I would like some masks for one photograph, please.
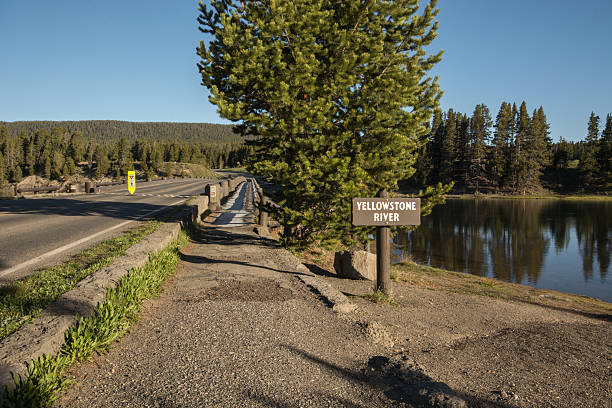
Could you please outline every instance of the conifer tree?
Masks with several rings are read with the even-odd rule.
[[[23,180],[22,179],[23,177],[21,168],[18,164],[13,167],[13,168],[11,172],[10,181],[14,183],[18,183]]]
[[[151,163],[150,164],[154,171],[158,171],[161,167],[163,162],[163,153],[162,153],[158,144],[154,142],[152,148],[152,150],[150,156]]]
[[[526,150],[530,135],[531,120],[527,110],[525,101],[523,101],[519,108],[514,127],[515,131],[512,158],[513,186],[515,191],[526,195],[528,168],[528,157],[525,150]]]
[[[24,164],[25,174],[27,176],[33,175],[35,170],[35,161],[32,140],[24,134],[22,136],[23,164]]]
[[[444,183],[448,183],[455,180],[455,166],[457,159],[458,142],[457,129],[457,118],[453,109],[449,109],[446,115],[443,130],[441,129],[442,138],[441,143],[441,161],[439,169],[440,181]]]
[[[470,184],[474,187],[476,192],[478,193],[480,186],[487,184],[489,180],[486,173],[487,167],[487,162],[486,158],[487,152],[487,144],[490,138],[490,129],[492,125],[492,121],[489,109],[486,105],[482,104],[476,106],[472,117],[469,122],[470,143],[469,168]]]
[[[429,178],[432,168],[431,147],[432,145],[426,141],[419,150],[418,153],[419,158],[415,164],[414,183],[419,186],[425,186],[428,184]]]
[[[549,131],[549,126],[542,105],[538,109],[533,111],[529,136],[525,147],[526,161],[526,184],[535,187],[540,187],[539,176],[543,168],[548,165],[550,160]]]
[[[570,147],[568,142],[562,137],[561,137],[558,143],[555,145],[553,157],[553,169],[557,170],[564,169],[568,168],[571,155]]]
[[[72,157],[67,157],[64,162],[64,165],[62,169],[62,176],[65,178],[75,174],[76,172],[76,166]]]
[[[442,158],[442,152],[444,143],[445,131],[445,125],[443,119],[443,114],[439,108],[434,111],[429,138],[430,142],[430,149],[431,164],[432,168],[439,170],[441,168]],[[432,181],[437,182],[441,181],[440,172],[436,171],[432,176]]]
[[[599,144],[599,153],[598,162],[601,183],[605,186],[612,183],[612,114],[608,113],[606,117],[606,120],[604,128],[601,134],[601,138]]]
[[[43,155],[42,161],[43,175],[46,179],[50,179],[51,177],[51,166],[52,168],[50,153],[49,155],[48,153]]]
[[[73,132],[71,136],[67,151],[67,156],[73,159],[73,162],[79,162],[83,160],[86,152],[86,145],[82,135],[80,132]]]
[[[493,183],[499,188],[503,187],[508,171],[508,158],[510,151],[510,142],[512,138],[512,130],[513,124],[512,109],[510,104],[506,102],[502,102],[501,106],[496,118],[494,136],[492,141],[492,145],[490,163],[490,172]]]
[[[454,180],[465,187],[469,186],[469,173],[471,158],[471,141],[469,127],[470,129],[470,119],[465,113],[457,113],[456,118],[456,125],[457,133],[455,145],[456,145],[455,171]]]
[[[4,157],[1,151],[0,152],[0,187],[3,186],[6,181],[6,169],[5,164]]]
[[[359,239],[365,236],[350,224],[351,197],[374,196],[380,188],[396,191],[398,180],[413,176],[417,149],[422,145],[432,113],[438,106],[440,91],[436,80],[426,75],[442,55],[428,55],[425,49],[436,38],[435,1],[430,2],[422,11],[415,0],[358,0],[347,2],[298,0],[290,2],[241,2],[213,0],[210,8],[200,3],[200,30],[215,36],[207,47],[202,41],[198,50],[202,83],[212,91],[210,99],[222,117],[239,123],[237,127],[243,135],[253,135],[254,156],[249,165],[250,170],[281,186],[278,198],[286,242],[302,243],[311,238],[350,240],[351,236]]]
[[[600,117],[591,112],[588,123],[587,130],[587,135],[580,158],[579,168],[581,175],[584,188],[590,189],[593,188],[599,171],[597,158],[598,154],[598,149],[599,123]]]
[[[51,164],[50,175],[52,179],[58,179],[62,177],[65,162],[65,158],[59,150],[53,150],[51,156]]]

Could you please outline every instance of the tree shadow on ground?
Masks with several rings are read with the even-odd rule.
[[[516,406],[504,401],[495,401],[456,391],[443,382],[436,381],[425,373],[417,364],[398,357],[374,356],[360,369],[349,369],[332,363],[310,353],[290,345],[284,345],[285,348],[307,360],[313,362],[354,383],[380,391],[394,404],[407,407],[429,407],[452,408],[464,407],[501,408],[510,408]],[[338,397],[326,396],[350,407],[367,407],[371,404],[357,405],[349,401],[341,401]],[[277,401],[272,400],[270,406],[276,406]],[[270,400],[269,396],[259,401]],[[281,406],[291,406],[286,404]]]
[[[297,271],[290,271],[278,269],[270,267],[264,265],[254,264],[246,262],[236,260],[216,259],[203,256],[195,255],[184,254],[183,252],[179,252],[180,259],[185,262],[197,264],[228,264],[241,266],[245,267],[265,269],[271,271],[285,274],[296,275],[308,275]]]
[[[319,276],[332,277],[336,278],[339,277],[335,274],[314,264],[310,263],[304,263],[308,270],[313,273]]]
[[[140,219],[146,214],[156,211],[160,211],[167,208],[167,205],[159,205],[140,202],[96,201],[91,201],[75,199],[65,199],[54,198],[50,199],[22,200],[0,201],[0,214],[45,215],[80,216],[102,216],[128,220],[133,220]]]
[[[262,246],[272,248],[279,248],[280,244],[272,239],[256,235],[255,233],[251,234],[243,232],[235,232],[212,227],[202,226],[196,232],[192,238],[192,242],[199,244],[217,244],[238,246],[241,245],[247,245]]]

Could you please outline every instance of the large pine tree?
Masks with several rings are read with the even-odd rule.
[[[349,239],[359,232],[350,225],[351,197],[374,196],[381,187],[394,192],[398,180],[412,176],[418,151],[428,130],[427,125],[441,95],[436,79],[428,78],[428,72],[441,58],[440,54],[428,55],[425,48],[431,45],[437,30],[435,0],[420,10],[417,0],[359,0],[343,2],[327,0],[307,0],[259,2],[237,2],[230,0],[212,0],[210,8],[200,3],[200,30],[215,36],[208,46],[201,42],[198,50],[203,85],[211,90],[210,101],[216,105],[221,116],[237,123],[242,134],[254,136],[255,151],[248,169],[278,184],[282,188],[278,198],[285,236],[291,242],[303,242],[312,237]]]

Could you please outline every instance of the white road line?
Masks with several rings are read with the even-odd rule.
[[[109,228],[68,244],[39,256],[5,270],[0,271],[0,277],[4,277],[20,270],[26,267],[70,249],[106,233],[138,220],[159,212],[167,208],[183,202],[184,198],[163,208],[152,211],[133,220],[129,220],[121,223]]]

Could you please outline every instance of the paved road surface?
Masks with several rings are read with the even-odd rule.
[[[137,221],[172,205],[176,205],[186,201],[189,197],[203,193],[208,180],[200,179],[178,179],[163,182],[137,183],[135,195],[130,196],[125,185],[109,187],[100,193],[92,195],[81,194],[73,196],[64,196],[52,198],[0,201],[0,285],[27,275],[42,267],[55,264],[94,244],[135,226]]]

